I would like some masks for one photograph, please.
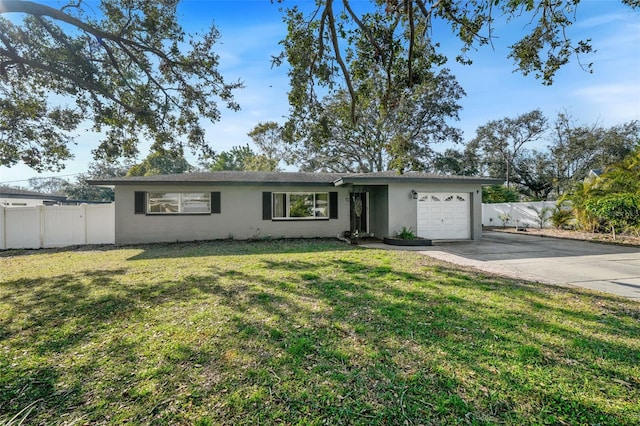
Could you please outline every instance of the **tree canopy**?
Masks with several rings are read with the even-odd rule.
[[[178,0],[147,1],[143,0],[102,0],[97,8],[84,2],[71,0],[59,9],[38,2],[3,0],[0,4],[0,146],[0,165],[10,166],[22,162],[39,171],[60,169],[64,161],[72,157],[70,145],[81,121],[89,120],[92,130],[104,136],[93,153],[99,158],[134,157],[139,140],[144,138],[153,142],[153,150],[190,148],[193,152],[210,153],[211,149],[205,140],[201,120],[217,121],[220,117],[218,102],[234,110],[240,108],[233,98],[233,90],[242,87],[240,82],[227,83],[217,69],[218,57],[213,49],[220,35],[213,25],[206,33],[187,35],[179,23],[177,11]]]
[[[572,40],[567,30],[575,21],[580,0],[481,0],[453,1],[415,0],[373,0],[369,2],[354,2],[350,0],[316,0],[314,9],[307,15],[296,5],[286,8],[285,22],[288,26],[288,34],[283,42],[284,50],[281,56],[273,58],[277,65],[286,58],[291,66],[290,76],[291,84],[290,100],[295,109],[304,106],[311,109],[318,101],[318,95],[322,96],[322,88],[331,90],[335,85],[344,85],[350,96],[352,116],[355,120],[356,106],[359,101],[355,82],[359,71],[349,68],[349,58],[363,36],[370,49],[372,59],[381,69],[391,70],[397,62],[404,60],[407,64],[406,72],[402,76],[387,72],[385,87],[390,89],[401,84],[411,88],[416,82],[415,76],[420,72],[420,61],[440,62],[442,58],[437,53],[441,41],[433,27],[436,22],[447,24],[461,42],[461,51],[455,60],[468,64],[473,61],[469,51],[479,46],[491,44],[496,37],[495,22],[499,20],[509,21],[518,18],[529,23],[524,29],[523,37],[511,45],[509,57],[514,61],[516,69],[526,75],[532,74],[546,84],[552,84],[556,72],[574,56],[588,53],[593,50],[589,40]],[[640,5],[640,0],[621,0],[624,4],[637,9]],[[433,50],[431,54],[424,56],[427,47]],[[582,64],[589,71],[592,64]],[[286,4],[285,0],[276,1]]]
[[[146,176],[172,174],[177,174],[187,172],[193,169],[184,156],[181,150],[165,150],[161,149],[150,153],[143,161],[130,167],[127,172],[127,176]]]
[[[541,138],[547,128],[547,120],[541,111],[536,109],[513,118],[508,117],[498,120],[492,120],[477,129],[475,138],[470,142],[470,146],[484,153],[482,161],[490,176],[504,178],[508,187],[510,187],[515,162],[519,159],[524,149],[525,144],[529,144]]]
[[[318,44],[313,40],[314,34],[305,31],[305,16],[294,8],[288,11],[289,36],[283,45],[291,66],[290,116],[284,127],[283,138],[288,143],[291,154],[289,161],[308,171],[318,170],[360,172],[396,170],[401,173],[406,170],[425,170],[433,154],[431,144],[444,141],[457,142],[461,140],[461,132],[449,123],[457,120],[460,107],[458,101],[465,93],[448,69],[444,68],[445,58],[437,54],[429,43],[417,42],[410,47],[392,35],[401,28],[402,21],[396,16],[375,11],[364,15],[368,27],[349,30],[343,25],[343,36],[349,38],[350,44],[341,60],[348,86],[328,84],[325,90],[316,93],[313,84],[307,86],[304,80],[309,76],[303,65],[315,47],[323,51],[322,43]],[[394,60],[380,62],[380,46],[384,46],[383,54],[394,55]],[[409,48],[415,54],[409,61],[405,55]],[[325,68],[325,73],[334,73],[330,68]],[[331,79],[338,76],[325,76]]]

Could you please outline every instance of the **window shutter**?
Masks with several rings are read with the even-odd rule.
[[[271,220],[272,218],[272,193],[270,192],[263,192],[263,206],[262,204],[263,210],[263,220]]]
[[[219,192],[211,192],[211,213],[214,214],[220,214],[221,212],[221,193]]]
[[[329,195],[329,218],[332,219],[338,219],[338,192],[330,192]]]
[[[147,193],[140,191],[135,191],[134,196],[134,213],[137,214],[145,214],[145,194]]]

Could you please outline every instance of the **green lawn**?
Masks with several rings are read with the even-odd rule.
[[[457,269],[410,252],[365,249],[327,241],[266,241],[160,245],[96,250],[50,250],[0,253],[0,423],[19,423],[10,419],[23,409],[24,424],[332,424],[466,424],[640,425],[640,303],[610,296],[506,280]]]

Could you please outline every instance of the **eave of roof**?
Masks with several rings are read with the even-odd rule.
[[[503,184],[503,180],[485,177],[471,176],[445,175],[430,173],[412,172],[408,172],[404,174],[399,174],[395,172],[379,172],[377,173],[367,173],[344,175],[333,183],[337,186],[346,184],[369,185],[374,185],[387,184],[393,182],[397,183],[401,182],[406,183],[454,183],[456,184],[465,183],[487,185]]]

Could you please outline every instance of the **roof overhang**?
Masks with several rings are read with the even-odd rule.
[[[391,183],[431,184],[470,184],[486,186],[491,185],[500,185],[504,182],[499,179],[480,177],[444,176],[406,176],[389,177],[373,176],[369,177],[360,175],[358,176],[345,176],[334,181],[334,186],[357,185],[387,185]]]

